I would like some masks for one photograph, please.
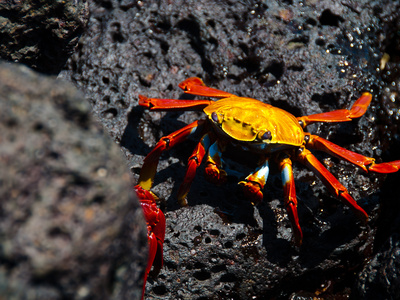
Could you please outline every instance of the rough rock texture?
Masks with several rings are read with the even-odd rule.
[[[43,0],[39,1],[35,0],[25,0],[23,1],[3,1],[0,4],[0,57],[6,60],[23,63],[41,72],[52,74],[58,74],[73,51],[87,23],[89,15],[88,6],[85,0],[73,0],[67,1],[63,0],[51,1]]]
[[[93,120],[88,104],[72,84],[34,73],[25,66],[0,62],[0,160],[1,164],[0,181],[0,299],[139,299],[141,292],[141,277],[147,260],[145,224],[141,210],[132,190],[132,180],[121,151],[109,137],[105,135],[101,125]]]
[[[125,152],[132,171],[137,176],[145,156],[159,138],[200,117],[201,113],[150,113],[137,106],[138,93],[153,97],[177,98],[182,96],[176,85],[189,76],[201,76],[207,84],[242,96],[253,97],[287,110],[297,116],[347,107],[365,90],[370,90],[375,97],[366,115],[358,121],[335,125],[312,125],[309,130],[350,149],[385,161],[399,159],[400,148],[399,125],[400,59],[399,54],[399,1],[145,1],[107,0],[90,2],[91,17],[87,30],[63,75],[79,87],[93,105],[93,110]],[[264,203],[255,209],[244,200],[235,179],[220,188],[206,182],[200,168],[188,198],[190,207],[179,208],[175,196],[184,173],[186,161],[195,142],[189,141],[162,156],[154,190],[164,200],[161,204],[167,215],[167,232],[165,246],[165,266],[158,278],[148,279],[147,298],[191,299],[300,299],[316,297],[335,298],[395,298],[399,293],[398,276],[398,238],[392,234],[399,231],[399,175],[380,176],[363,174],[350,165],[324,155],[318,156],[341,181],[371,216],[368,226],[363,228],[350,212],[334,199],[310,172],[297,165],[295,174],[301,224],[305,242],[299,250],[290,243],[291,231],[282,202],[282,190],[279,176],[272,173],[266,187]],[[71,272],[58,271],[43,277],[35,273],[44,252],[23,252],[21,246],[15,247],[18,256],[10,261],[6,246],[2,252],[1,278],[16,299],[23,299],[32,285],[40,288],[32,294],[68,298],[105,298],[138,298],[140,282],[137,277],[146,261],[136,251],[130,236],[136,227],[110,238],[90,254],[72,237],[93,230],[82,223],[79,231],[56,230],[50,235],[62,240],[68,248],[78,244],[83,254],[73,253],[79,262]],[[7,225],[20,210],[9,208],[15,203],[6,201],[11,216],[2,215],[3,228],[27,230],[25,223],[42,217],[43,209],[30,210],[32,184],[20,207],[23,215],[16,224]],[[118,220],[127,220],[126,226],[136,226],[135,209],[111,211]],[[67,59],[62,44],[51,41],[56,53],[62,53],[61,61]],[[234,166],[245,174],[252,170],[245,157],[243,163]],[[42,70],[48,70],[50,60],[28,63]],[[83,209],[62,211],[72,217],[91,207],[92,201]],[[30,142],[34,136],[48,133],[28,133],[15,136]],[[120,245],[126,256],[117,251],[103,251],[111,241],[116,250]],[[42,24],[27,25],[28,32],[49,27]],[[50,20],[57,21],[59,10],[48,10]],[[7,244],[21,245],[21,236],[17,234]],[[61,158],[43,157],[52,167]],[[101,263],[120,257],[109,269]],[[9,181],[22,180],[14,176],[1,175]],[[68,266],[61,256],[56,266]],[[82,200],[73,198],[71,206],[80,205]],[[8,13],[1,10],[1,26]],[[38,47],[39,55],[46,57],[47,51]],[[123,165],[112,159],[112,168]],[[70,120],[79,128],[80,118]],[[6,34],[18,27],[15,22]],[[96,204],[105,208],[107,200]],[[18,49],[10,51],[22,57]],[[79,186],[78,191],[85,192],[85,186]],[[100,225],[107,218],[99,217]],[[125,216],[129,210],[133,218]],[[47,233],[37,230],[36,235]]]
[[[398,287],[400,283],[399,275],[400,261],[400,243],[398,234],[393,234],[382,248],[378,254],[369,262],[361,273],[358,282],[358,290],[360,299],[399,299],[400,296],[400,292]]]
[[[199,118],[202,114],[193,112],[151,113],[137,106],[138,94],[162,98],[176,98],[183,97],[176,84],[191,76],[199,76],[209,85],[238,95],[256,98],[289,111],[297,116],[349,107],[362,91],[369,90],[375,95],[369,111],[358,121],[340,124],[322,124],[310,126],[309,130],[347,148],[385,161],[399,159],[400,141],[398,133],[399,115],[399,59],[398,55],[399,3],[395,1],[267,1],[204,1],[146,1],[132,2],[105,1],[91,4],[91,17],[88,30],[79,44],[79,50],[72,58],[64,75],[82,89],[115,140],[123,146],[133,172],[138,175],[144,157],[159,138]],[[244,200],[235,180],[224,186],[218,187],[206,182],[200,169],[188,196],[189,208],[178,208],[175,196],[185,170],[186,161],[194,146],[194,141],[188,141],[163,155],[153,190],[165,201],[161,206],[166,210],[167,232],[164,252],[165,266],[157,278],[149,279],[147,287],[148,298],[191,299],[246,299],[328,297],[366,296],[372,289],[367,287],[369,282],[378,285],[383,281],[373,280],[356,283],[359,273],[393,232],[398,230],[396,205],[388,195],[399,194],[398,176],[390,175],[382,188],[385,176],[365,175],[354,167],[322,154],[318,156],[349,190],[372,217],[367,227],[362,226],[351,212],[330,195],[312,173],[297,165],[295,173],[300,221],[304,234],[303,246],[298,250],[290,244],[291,231],[282,202],[282,190],[279,176],[272,174],[266,186],[264,203],[255,209]],[[396,295],[398,287],[382,286],[381,295]],[[252,170],[246,163],[235,166],[246,175]],[[369,272],[372,268],[365,267],[363,276],[372,276]],[[381,219],[378,217],[379,203],[383,203]],[[400,274],[396,268],[390,275]]]

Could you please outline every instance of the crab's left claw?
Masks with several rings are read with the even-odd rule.
[[[240,181],[238,184],[242,186],[243,190],[244,197],[248,200],[254,205],[257,205],[261,203],[263,199],[263,195],[262,188],[259,183],[251,181]]]
[[[136,184],[135,190],[140,202],[147,224],[148,235],[149,249],[149,253],[147,265],[145,272],[143,288],[142,293],[142,298],[143,300],[147,278],[152,266],[154,266],[153,270],[157,275],[162,267],[163,263],[163,245],[165,237],[165,217],[162,211],[157,207],[156,202],[156,196],[152,193],[144,189],[140,186]]]
[[[267,158],[262,165],[257,168],[255,172],[246,177],[245,181],[238,182],[243,188],[244,195],[253,205],[257,205],[261,203],[263,199],[263,195],[262,190],[264,187],[269,174],[269,162]]]

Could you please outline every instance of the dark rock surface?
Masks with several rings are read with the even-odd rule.
[[[0,4],[0,57],[10,61],[23,63],[41,72],[52,74],[58,74],[73,51],[87,23],[89,16],[88,3],[84,0],[62,0],[38,1],[34,0],[14,1],[2,1]]]
[[[0,130],[1,134],[0,153],[1,168],[0,181],[0,299],[139,299],[141,292],[141,278],[146,262],[146,246],[145,224],[141,210],[132,190],[132,180],[121,151],[109,137],[105,135],[101,125],[91,117],[89,105],[72,84],[37,74],[25,66],[0,62]]]
[[[396,53],[399,4],[393,1],[330,2],[256,1],[180,1],[168,2],[146,1],[133,3],[110,1],[91,5],[92,15],[87,32],[79,45],[79,50],[72,58],[64,75],[85,92],[96,113],[106,125],[114,139],[125,149],[133,173],[138,174],[144,157],[159,138],[197,119],[201,114],[193,112],[150,113],[137,106],[138,94],[162,98],[177,98],[182,96],[176,85],[189,76],[199,76],[209,85],[238,95],[256,98],[289,111],[297,116],[349,107],[363,90],[370,90],[375,96],[368,112],[359,121],[343,124],[323,124],[310,126],[309,130],[349,149],[385,160],[399,159],[398,57]],[[164,154],[153,190],[166,202],[167,232],[164,252],[166,265],[157,278],[148,280],[148,298],[191,299],[246,299],[328,297],[346,297],[369,291],[355,290],[357,275],[395,228],[380,232],[379,204],[388,193],[381,189],[385,176],[365,175],[354,167],[324,155],[318,156],[349,190],[370,215],[371,219],[367,227],[362,226],[352,214],[332,197],[310,172],[296,165],[295,175],[299,207],[300,223],[304,231],[304,243],[298,250],[290,243],[291,231],[282,202],[280,176],[272,175],[266,187],[265,202],[255,209],[245,202],[235,181],[219,188],[206,182],[200,169],[188,197],[190,207],[178,208],[175,196],[185,170],[185,163],[195,144],[190,141]],[[388,191],[398,194],[398,185],[395,180],[383,187]],[[391,75],[391,81],[383,69],[391,64]],[[246,164],[239,169],[245,174],[251,170]],[[384,52],[391,54],[389,62],[385,65]],[[399,214],[392,211],[391,221]],[[373,243],[378,230],[378,243]]]
[[[399,288],[400,280],[398,274],[399,274],[400,262],[400,242],[398,234],[394,234],[389,239],[387,243],[382,247],[377,255],[368,263],[360,274],[360,278],[358,280],[358,285],[359,299],[400,299],[400,293]]]
[[[137,105],[138,94],[162,98],[183,97],[176,84],[191,76],[199,76],[209,85],[243,96],[256,98],[289,111],[297,116],[349,107],[363,90],[369,90],[375,95],[369,110],[360,120],[341,124],[319,124],[308,127],[310,131],[354,151],[386,161],[399,159],[400,147],[399,126],[400,30],[398,1],[181,1],[127,1],[108,0],[90,2],[91,17],[86,32],[62,75],[76,84],[85,94],[93,106],[93,110],[117,143],[123,147],[131,169],[137,178],[143,159],[159,138],[203,116],[196,112],[150,113]],[[282,202],[282,190],[279,175],[272,173],[266,186],[264,203],[255,209],[244,200],[235,180],[220,188],[205,181],[200,167],[188,198],[190,207],[179,208],[175,196],[184,173],[186,161],[195,144],[190,140],[163,155],[153,190],[162,198],[161,205],[167,216],[167,232],[164,252],[165,266],[158,277],[148,279],[147,299],[309,299],[313,297],[336,298],[396,298],[400,288],[395,283],[398,276],[398,240],[394,234],[399,231],[399,175],[365,175],[354,167],[322,154],[318,156],[350,191],[352,195],[371,216],[368,226],[362,226],[351,212],[330,195],[322,184],[301,166],[295,165],[295,174],[300,221],[304,234],[303,246],[297,250],[291,243],[291,231]],[[137,261],[125,256],[120,262],[122,276],[109,276],[103,297],[127,299],[128,292],[137,295],[140,282],[122,271],[136,269]],[[97,279],[97,261],[91,259],[84,281]],[[246,159],[236,167],[245,174],[252,170]],[[58,285],[67,290],[74,286],[56,276]],[[129,238],[116,238],[116,244],[130,245]],[[134,227],[135,219],[128,219]],[[132,257],[136,254],[132,244]],[[94,255],[104,255],[104,250]],[[123,292],[113,292],[120,287]]]

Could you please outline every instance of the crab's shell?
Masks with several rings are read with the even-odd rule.
[[[283,110],[255,99],[235,96],[221,99],[204,108],[204,111],[210,120],[216,127],[221,134],[225,134],[235,140],[252,144],[261,150],[268,151],[279,146],[287,147],[294,146],[301,146],[304,141],[304,132],[297,119],[291,114]],[[260,139],[263,133],[270,131],[271,135],[271,139]],[[218,119],[216,122],[215,113]]]

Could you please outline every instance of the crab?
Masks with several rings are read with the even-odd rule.
[[[324,183],[328,190],[352,210],[365,224],[368,220],[368,214],[360,207],[347,190],[309,150],[319,150],[358,166],[366,172],[389,173],[397,172],[400,168],[400,160],[376,164],[375,159],[348,150],[318,136],[305,131],[306,126],[316,122],[346,122],[362,116],[366,111],[372,99],[372,95],[366,91],[357,99],[350,109],[342,109],[324,113],[296,117],[286,111],[255,99],[240,96],[206,86],[200,78],[192,77],[180,83],[179,87],[186,93],[200,96],[221,98],[217,101],[207,100],[185,100],[149,98],[139,94],[139,105],[152,110],[168,111],[203,110],[208,117],[204,120],[198,120],[162,138],[145,158],[138,180],[138,186],[148,191],[152,188],[161,154],[194,135],[200,133],[201,137],[188,161],[186,174],[177,194],[178,201],[183,207],[188,205],[187,196],[197,169],[205,158],[205,178],[216,185],[226,183],[229,172],[225,167],[223,157],[224,151],[231,148],[257,155],[261,159],[258,167],[243,180],[239,182],[243,189],[245,197],[255,206],[263,201],[263,189],[269,174],[270,164],[277,164],[280,170],[283,186],[283,200],[292,228],[294,245],[301,246],[303,235],[299,222],[296,193],[292,165],[292,161],[298,161],[310,169]]]

